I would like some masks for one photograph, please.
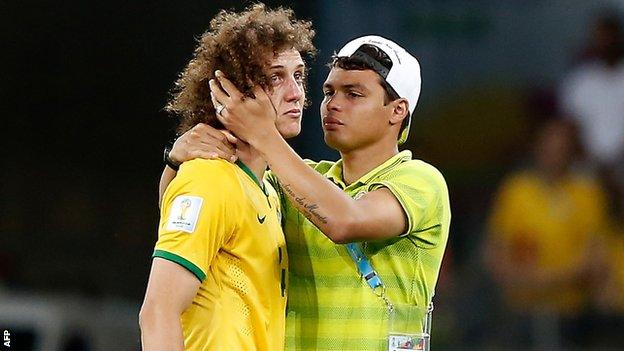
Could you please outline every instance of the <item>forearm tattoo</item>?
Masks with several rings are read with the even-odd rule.
[[[312,221],[316,218],[319,221],[324,224],[327,224],[327,217],[323,216],[317,211],[319,207],[315,204],[307,203],[305,197],[300,197],[296,195],[289,184],[284,184],[283,189],[287,192],[289,196],[298,206],[299,210],[303,213],[305,217]]]

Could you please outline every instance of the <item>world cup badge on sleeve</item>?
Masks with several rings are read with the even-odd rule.
[[[192,196],[177,196],[174,200],[171,206],[169,217],[167,223],[167,230],[174,231],[178,230],[190,233],[194,233],[203,201],[202,197]]]

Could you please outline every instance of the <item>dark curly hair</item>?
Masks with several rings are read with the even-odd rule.
[[[311,57],[317,52],[311,40],[315,33],[310,22],[296,19],[292,10],[287,8],[267,9],[264,4],[260,3],[248,7],[245,11],[237,13],[222,10],[211,20],[209,29],[201,37],[193,57],[178,78],[173,89],[171,98],[164,109],[180,117],[178,133],[183,133],[201,121],[216,128],[224,128],[216,117],[213,105],[210,97],[209,80],[214,78],[214,70],[221,70],[225,75],[243,94],[250,96],[253,85],[257,84],[270,89],[268,78],[264,72],[269,60],[283,50],[293,48],[304,57]]]

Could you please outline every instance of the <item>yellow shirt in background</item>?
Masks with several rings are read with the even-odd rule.
[[[594,179],[579,175],[571,175],[555,183],[548,183],[535,172],[528,171],[509,177],[503,184],[496,199],[489,225],[490,238],[509,247],[511,253],[507,259],[509,263],[520,267],[534,267],[540,271],[554,276],[580,264],[584,258],[590,239],[601,234],[606,222],[606,206],[602,189]],[[509,305],[521,310],[532,307],[543,308],[562,313],[578,311],[585,299],[582,281],[568,281],[557,285],[536,287],[517,286],[504,292]]]

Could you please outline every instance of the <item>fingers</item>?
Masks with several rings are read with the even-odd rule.
[[[263,95],[267,95],[262,93],[265,91],[263,89],[260,85],[256,84],[253,84],[252,92],[256,100],[257,99],[261,100],[263,99]]]
[[[215,107],[215,113],[219,106],[222,106],[221,102],[219,102],[213,92],[211,90],[210,94],[211,101],[213,105],[214,109]],[[211,89],[212,89],[212,80],[208,83],[211,85]],[[217,115],[220,113],[216,113]]]
[[[178,137],[173,144],[169,156],[174,162],[180,163],[180,164],[189,160],[188,154],[189,152],[187,144],[189,139],[193,137],[193,129],[187,131]]]
[[[192,145],[200,145],[203,143],[208,144],[212,144],[216,145],[220,143],[226,144],[228,143],[226,138],[214,128],[208,125],[203,123],[199,123],[191,129],[188,133],[187,142]]]
[[[210,139],[209,142],[205,142],[199,143],[189,147],[189,159],[199,158],[210,159],[215,159],[219,158],[229,160],[235,160],[236,154],[236,149],[232,147],[227,147],[228,143],[223,143],[215,139]]]
[[[253,85],[252,91],[256,99],[264,101],[269,100],[270,100],[267,94],[263,88],[259,85],[255,84],[257,85]]]
[[[209,151],[201,149],[197,149],[192,151],[190,155],[191,159],[199,158],[206,159],[222,159],[227,160],[231,162],[235,162],[237,158],[236,154],[226,152],[217,149],[213,151]]]
[[[200,144],[196,146],[200,148],[205,148],[209,151],[213,151],[214,149],[218,149],[230,155],[235,155],[236,151],[236,141],[238,140],[226,131],[218,130],[205,124],[198,125],[195,131],[198,133],[196,140]]]
[[[217,70],[215,73],[215,75],[220,84],[223,89],[233,100],[237,100],[242,99],[243,95],[229,79],[227,79],[221,71]]]
[[[181,137],[176,141],[177,149],[175,143],[173,148],[180,152],[184,161],[198,157],[211,159],[214,158],[222,158],[232,160],[236,160],[236,138],[232,136],[228,137],[225,133],[218,130],[204,123],[199,123]]]
[[[221,102],[217,100],[217,99],[213,91],[210,92],[211,99],[213,103],[213,106],[215,106],[215,115],[218,120],[226,127],[228,127],[228,125],[227,121],[224,117],[224,116],[227,112],[225,105],[221,104]],[[211,85],[211,90],[212,88],[214,83],[211,79],[210,83]]]
[[[229,148],[233,148],[236,143],[236,138],[232,136],[233,139],[228,138],[227,134],[232,135],[226,130],[219,130],[209,126],[206,126],[205,130],[201,132],[209,137],[207,138],[202,138],[202,140],[207,141],[211,139],[220,143]]]
[[[213,78],[209,82],[209,84],[211,92],[211,99],[216,110],[217,106],[226,105],[229,100],[229,96],[226,93]],[[217,113],[217,116],[219,116],[219,113]]]
[[[204,150],[208,152],[214,152],[219,151],[231,155],[235,154],[236,150],[235,148],[230,146],[229,143],[224,143],[220,141],[212,139],[211,141],[205,142],[203,141],[194,148],[201,150]]]
[[[234,145],[238,142],[238,138],[237,138],[227,130],[219,130],[226,138],[229,143]]]
[[[220,112],[222,113],[216,113],[216,116],[219,121],[227,128],[228,126],[228,122],[224,115],[225,114],[227,110],[225,108]]]

